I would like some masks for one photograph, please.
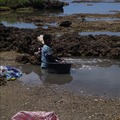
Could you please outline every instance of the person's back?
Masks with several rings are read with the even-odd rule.
[[[47,69],[48,66],[46,65],[50,62],[65,62],[65,61],[59,58],[53,56],[52,48],[50,47],[51,45],[51,35],[47,34],[45,34],[45,35],[40,37],[40,41],[44,44],[41,51],[41,68]]]
[[[41,68],[47,68],[47,64],[49,61],[48,56],[52,54],[52,50],[49,46],[45,44],[46,45],[43,45],[41,53]]]
[[[41,68],[47,68],[47,63],[50,62],[51,62],[50,57],[51,55],[52,57],[52,52],[53,54],[51,47],[50,48],[51,40],[51,35],[47,34],[46,34],[43,36],[44,44],[42,48],[41,55]]]

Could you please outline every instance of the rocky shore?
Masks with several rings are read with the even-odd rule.
[[[0,26],[0,39],[1,39],[0,43],[0,47],[1,51],[12,51],[10,50],[16,51],[21,53],[25,53],[28,55],[21,58],[19,58],[19,60],[32,63],[33,64],[39,64],[39,56],[37,59],[34,55],[34,52],[37,51],[37,48],[43,45],[35,39],[41,34],[50,33],[53,37],[52,44],[54,52],[54,54],[59,56],[60,57],[76,57],[87,56],[92,57],[90,56],[111,58],[120,59],[120,36],[110,35],[94,35],[96,36],[90,35],[80,35],[81,28],[85,31],[89,30],[94,31],[102,29],[106,30],[109,28],[114,30],[110,30],[112,31],[118,31],[120,30],[119,21],[111,22],[107,23],[103,22],[95,22],[93,25],[93,22],[78,22],[80,23],[74,21],[75,17],[76,16],[72,16],[73,20],[71,20],[71,25],[68,27],[61,26],[55,27],[53,27],[46,29],[39,27],[36,29],[22,29],[11,27],[5,27],[2,23]],[[46,22],[55,21],[55,19],[53,18],[47,17],[49,18],[43,17],[45,18],[37,18],[35,17],[31,19],[29,18],[26,19],[33,22],[40,20]],[[58,22],[60,23],[64,22],[62,20]],[[55,18],[58,20],[59,20],[59,18]],[[66,18],[69,19],[69,18],[70,17]],[[103,27],[105,28],[100,28]]]

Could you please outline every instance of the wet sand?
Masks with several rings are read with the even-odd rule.
[[[73,94],[66,91],[62,91],[57,89],[57,87],[48,85],[42,85],[38,87],[27,87],[23,85],[17,81],[10,81],[6,86],[2,86],[1,89],[0,93],[1,95],[1,113],[0,111],[1,116],[1,120],[8,120],[15,114],[20,111],[26,110],[27,111],[55,111],[55,112],[58,116],[60,120],[89,120],[87,119],[94,120],[119,120],[120,118],[120,100],[118,99],[109,99],[101,98],[90,96],[78,96]]]
[[[119,32],[120,30],[120,19],[119,21],[120,16],[120,12],[119,12],[115,14],[89,14],[85,13],[69,15],[65,16],[35,16],[26,17],[25,16],[24,21],[28,22],[32,22],[36,24],[38,27],[38,29],[43,28],[41,27],[46,25],[46,23],[56,23],[57,25],[53,27],[49,26],[48,25],[48,29],[45,29],[42,31],[46,30],[45,31],[55,35],[58,34],[68,33],[69,30],[69,33],[85,31],[104,31]],[[69,26],[71,27],[59,27],[60,23],[64,21],[70,21],[73,23]],[[106,20],[102,21],[99,19],[103,19],[101,18],[105,18],[107,19],[112,18],[110,19],[118,18],[118,20],[111,20],[113,21]],[[96,18],[100,20],[97,21],[93,21],[95,20],[91,21],[87,20],[86,18]]]

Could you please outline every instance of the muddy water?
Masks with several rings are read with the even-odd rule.
[[[62,74],[64,75],[56,74],[51,74],[41,70],[40,67],[41,66],[34,66],[30,65],[24,66],[20,66],[20,68],[23,72],[24,73],[20,80],[24,84],[30,86],[38,86],[41,84],[45,84],[56,85],[58,88],[67,90],[71,91],[75,93],[81,94],[85,93],[84,94],[94,95],[112,97],[120,97],[120,61],[111,60],[105,59],[91,58],[87,58],[89,59],[65,59],[69,62],[72,63],[72,67],[70,73],[71,74]]]

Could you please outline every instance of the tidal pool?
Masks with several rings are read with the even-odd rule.
[[[117,2],[117,0],[95,0],[97,1],[93,0],[59,0],[61,1],[70,3],[71,2],[94,2],[92,3],[99,2],[106,2],[110,3],[113,2]]]
[[[11,23],[10,23],[6,21],[1,21],[1,23],[5,25],[7,27],[11,27],[24,28],[34,29],[38,27],[36,26],[32,23],[19,22]]]
[[[87,35],[105,35],[116,36],[120,36],[120,32],[111,32],[107,31],[103,32],[99,31],[94,31],[96,32],[79,32],[79,35],[84,35],[82,36]]]
[[[0,22],[4,24],[5,26],[9,27],[13,26],[14,27],[23,28],[27,28],[34,29],[38,27],[35,24],[31,23],[27,23],[23,22],[23,19],[20,23],[19,21],[18,23],[19,19],[22,19],[27,16],[31,17],[34,16],[62,16],[76,14],[82,13],[97,14],[113,14],[117,12],[120,12],[120,5],[119,1],[117,4],[116,2],[110,3],[106,3],[102,2],[100,3],[84,2],[76,3],[72,2],[72,0],[71,1],[67,0],[66,2],[69,2],[69,5],[63,7],[63,9],[57,10],[39,10],[34,12],[28,13],[19,13],[19,14],[15,12],[4,15],[0,15],[3,17],[0,18]],[[45,26],[42,27],[46,29],[48,28],[48,25],[47,25]],[[110,18],[106,19],[100,19],[103,20],[107,20],[109,19],[110,21]],[[93,20],[89,18],[88,20],[87,18],[88,21]],[[120,20],[116,18],[116,19],[114,18],[113,20]],[[53,25],[49,25],[50,26],[54,27],[53,26]],[[55,25],[54,26],[55,28]]]
[[[20,79],[23,83],[23,84],[33,86],[38,86],[41,84],[46,84],[53,85],[53,84],[57,86],[58,88],[68,90],[75,93],[80,94],[85,94],[101,96],[118,97],[120,97],[120,61],[106,59],[92,58],[82,58],[74,59],[66,58],[67,62],[72,63],[72,66],[70,74],[57,74],[43,73],[43,72],[40,68],[40,66],[35,66],[29,65],[21,66],[21,70],[22,70],[24,74],[23,75]]]
[[[47,29],[50,27],[57,27],[57,23],[46,23],[46,25],[42,26],[42,28]]]
[[[64,7],[63,10],[64,8],[64,15],[76,14],[80,13],[84,13],[97,14],[113,14],[117,12],[120,12],[120,6],[119,8],[120,4],[120,3],[93,3],[90,5],[89,6],[90,2],[87,3],[87,2],[84,3],[69,3],[69,5]]]
[[[86,16],[85,21],[116,21],[120,20],[120,18],[87,18]],[[77,19],[82,21],[82,19],[80,18]]]

